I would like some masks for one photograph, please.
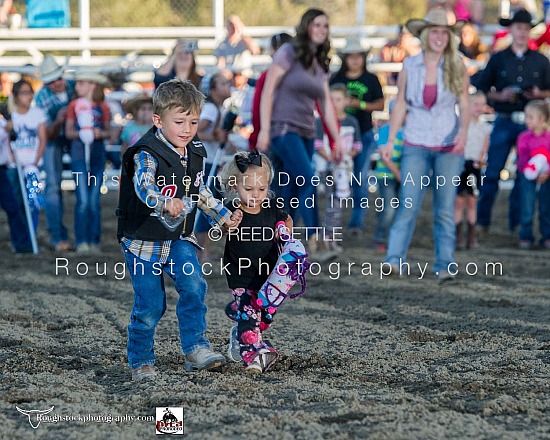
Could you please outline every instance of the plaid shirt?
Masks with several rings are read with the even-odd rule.
[[[150,154],[144,151],[140,151],[134,155],[134,165],[136,171],[133,178],[134,188],[136,193],[141,201],[160,215],[165,201],[169,198],[162,195],[155,181],[156,170],[158,166],[157,160]],[[170,254],[171,240],[159,241],[145,241],[122,237],[121,242],[132,254],[146,261],[153,263],[157,262],[165,264]],[[216,202],[215,207],[209,207],[207,203],[198,203],[199,207],[207,216],[210,224],[215,227],[219,227],[227,221],[231,215],[231,211],[224,207],[222,203],[215,199],[209,199]],[[188,158],[180,155],[177,151],[164,136],[160,128],[156,133],[157,138],[187,162]],[[206,202],[206,198],[212,198],[212,193],[204,187],[204,182],[201,186],[200,195],[202,196],[208,191],[203,202]],[[181,239],[189,241],[202,250],[195,237],[192,233],[189,237],[181,237]]]
[[[61,108],[68,106],[70,101],[75,98],[75,90],[74,92],[75,81],[71,80],[65,80],[66,88],[66,99],[62,99],[60,95],[56,94],[47,86],[43,86],[37,93],[35,97],[35,104],[45,112],[47,118],[46,125],[50,126],[54,121]],[[64,128],[62,125],[61,132],[61,136],[64,136]],[[49,141],[49,143],[55,143],[55,141]]]
[[[155,177],[158,164],[157,160],[150,154],[144,151],[140,151],[134,155],[134,165],[136,171],[133,178],[134,188],[136,193],[141,201],[149,207],[154,208],[156,213],[160,215],[164,202],[168,197],[162,195],[158,187],[155,182]],[[162,264],[166,263],[169,256],[172,240],[158,241],[148,241],[133,239],[122,237],[121,242],[132,254],[145,261],[153,263],[158,262]],[[177,151],[166,139],[159,128],[156,134],[157,138],[163,142],[168,147],[181,156]],[[183,238],[195,243],[197,242],[194,236]],[[188,157],[183,157],[186,161]]]

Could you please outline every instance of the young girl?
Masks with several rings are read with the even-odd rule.
[[[517,169],[519,176],[521,202],[520,213],[521,217],[520,238],[519,247],[523,249],[532,248],[534,237],[532,229],[537,195],[537,186],[541,185],[538,191],[539,213],[539,226],[542,237],[540,241],[541,247],[550,248],[550,184],[549,179],[550,175],[548,171],[540,173],[536,180],[531,180],[525,176],[525,169],[534,151],[545,151],[550,153],[550,134],[548,127],[550,116],[550,110],[547,103],[541,100],[536,100],[528,103],[525,108],[525,113],[527,130],[519,135],[517,143],[517,152],[518,156]]]
[[[102,75],[91,72],[83,72],[76,75],[75,91],[78,97],[69,104],[66,126],[66,137],[71,141],[71,166],[76,185],[75,228],[75,234],[76,252],[82,254],[99,251],[101,228],[100,197],[100,188],[103,182],[103,174],[105,167],[105,141],[110,135],[110,113],[109,108],[104,102],[102,86],[108,80]],[[90,122],[93,126],[81,126],[85,109],[81,112],[76,108],[85,102],[91,103],[91,110],[93,118]],[[86,147],[85,142],[89,145],[89,155]]]
[[[231,329],[230,335],[229,358],[236,362],[243,359],[247,373],[263,373],[277,360],[278,354],[269,341],[263,339],[263,332],[269,327],[278,308],[287,296],[288,291],[300,276],[304,286],[303,275],[307,269],[308,263],[304,260],[307,255],[301,243],[285,236],[286,242],[280,257],[276,240],[280,226],[291,229],[293,224],[292,219],[287,213],[278,207],[268,188],[273,178],[273,167],[266,155],[253,151],[249,153],[240,152],[223,167],[221,174],[222,193],[230,200],[228,207],[233,210],[240,208],[244,214],[238,230],[230,230],[227,238],[224,255],[224,265],[228,266],[227,281],[235,300],[226,307],[226,314],[238,324]],[[282,260],[287,261],[286,271],[278,271]],[[261,231],[260,236],[251,237],[250,231]],[[291,246],[293,252],[288,252]]]
[[[13,127],[13,130],[17,137],[13,145],[14,149],[13,153],[17,155],[17,159],[25,176],[27,183],[33,174],[33,180],[38,177],[38,167],[42,165],[42,157],[44,153],[47,141],[45,124],[46,117],[43,111],[39,108],[31,106],[34,94],[30,83],[24,80],[21,80],[13,85],[12,94],[14,109],[11,115]],[[40,204],[30,203],[32,214],[33,225],[36,231],[38,223]],[[17,176],[11,176],[15,178],[12,183],[15,188],[19,188]],[[21,197],[21,192],[17,189],[16,193],[21,204],[23,207],[23,201]]]
[[[471,117],[468,129],[465,151],[465,162],[463,170],[461,174],[455,202],[456,246],[457,249],[461,248],[463,243],[462,226],[464,215],[466,215],[467,225],[467,239],[466,248],[473,248],[478,246],[475,228],[477,220],[477,195],[481,182],[481,169],[487,153],[492,126],[488,123],[480,120],[480,116],[485,112],[486,98],[483,92],[479,91],[474,94],[470,97],[471,113]],[[473,175],[475,183],[471,180]]]
[[[144,95],[138,95],[127,102],[125,106],[125,110],[132,115],[132,119],[126,124],[122,130],[121,137],[121,158],[127,149],[135,144],[152,126],[153,106],[152,96]]]
[[[353,173],[357,180],[362,175],[363,184],[358,185],[356,179],[353,183],[352,188],[353,205],[352,214],[348,226],[351,233],[357,236],[362,234],[364,227],[364,220],[366,209],[363,200],[368,197],[368,187],[365,183],[370,163],[370,157],[375,150],[375,145],[372,118],[372,111],[382,111],[384,107],[384,98],[381,85],[376,75],[367,70],[367,56],[368,50],[362,47],[360,40],[356,38],[348,38],[341,54],[342,60],[341,68],[330,80],[331,85],[340,83],[345,85],[349,94],[347,113],[355,117],[359,123],[361,140],[363,145],[362,150],[353,159]]]

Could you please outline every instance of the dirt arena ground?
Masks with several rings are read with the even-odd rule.
[[[429,268],[423,279],[416,263],[432,265],[431,209],[423,210],[408,259],[414,269],[408,278],[380,277],[380,256],[370,246],[374,212],[368,212],[369,231],[360,240],[344,235],[345,255],[309,278],[307,294],[283,306],[268,336],[283,353],[273,370],[259,377],[247,377],[236,363],[219,372],[184,373],[175,317],[176,293],[168,282],[168,312],[157,329],[156,346],[160,376],[154,383],[132,384],[125,355],[126,329],[132,304],[132,291],[128,277],[121,281],[122,255],[115,240],[114,191],[103,198],[104,235],[102,256],[82,257],[70,253],[59,257],[48,251],[44,225],[39,235],[42,251],[39,256],[16,257],[8,250],[6,216],[0,212],[0,439],[131,439],[155,437],[155,421],[137,420],[141,417],[154,418],[156,408],[184,407],[185,435],[189,438],[366,439],[550,439],[550,251],[516,249],[516,239],[506,231],[506,193],[501,193],[496,208],[496,223],[480,250],[457,252],[459,274],[455,283],[439,285]],[[208,335],[215,349],[225,352],[230,324],[222,311],[229,298],[224,277],[212,274],[208,278]],[[18,412],[16,406],[26,410],[44,410],[54,407],[49,419],[33,430],[28,417]],[[56,258],[66,258],[70,274],[56,273]],[[502,273],[493,274],[493,263],[502,263]],[[67,223],[71,224],[72,213],[67,210]],[[72,193],[67,200],[72,208]]]

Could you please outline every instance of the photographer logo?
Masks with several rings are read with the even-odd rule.
[[[33,429],[37,429],[39,427],[41,420],[41,416],[45,415],[53,411],[54,407],[53,405],[50,409],[44,410],[24,410],[16,406],[16,409],[21,413],[27,416],[28,416],[29,422],[31,426]]]
[[[183,420],[184,416],[184,411],[183,407],[170,407],[172,408],[156,407],[156,434],[184,435],[184,424]]]

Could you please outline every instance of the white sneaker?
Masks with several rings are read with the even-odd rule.
[[[157,375],[155,367],[152,365],[144,365],[142,366],[131,370],[132,376],[132,380],[134,381],[138,381],[152,379]]]
[[[242,359],[240,352],[240,344],[238,340],[238,326],[234,325],[230,331],[229,339],[228,356],[231,361],[236,362],[240,362]]]
[[[90,245],[87,243],[82,243],[76,246],[76,254],[82,255],[86,255],[90,254],[91,250]]]
[[[214,352],[208,348],[202,347],[185,356],[187,361],[185,362],[184,367],[186,371],[219,369],[223,365],[227,362],[224,356],[220,354]]]
[[[100,244],[96,243],[94,243],[89,245],[90,251],[90,253],[96,254],[100,254],[101,253],[101,249]]]
[[[451,282],[455,280],[455,276],[447,271],[445,270],[440,272],[439,272],[437,276],[438,281],[440,284],[443,283]]]

